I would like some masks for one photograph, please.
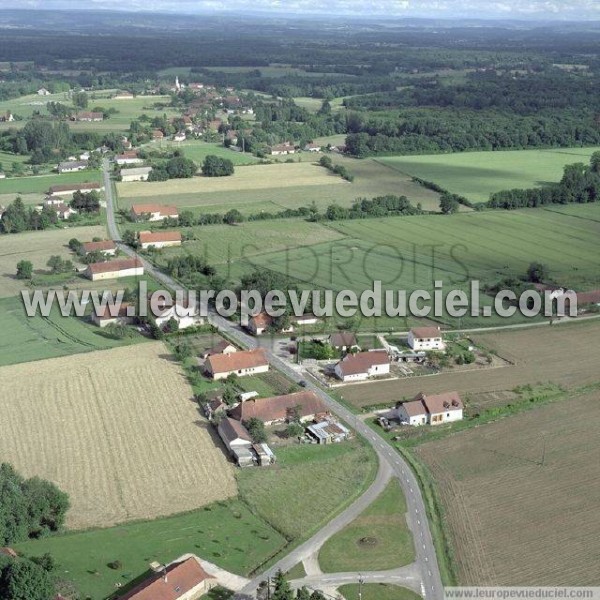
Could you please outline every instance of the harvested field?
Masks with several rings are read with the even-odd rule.
[[[74,254],[70,250],[67,245],[71,238],[76,237],[82,241],[90,241],[95,237],[106,238],[106,228],[102,226],[91,226],[65,229],[53,229],[20,233],[0,236],[0,297],[7,297],[14,296],[24,289],[24,282],[17,280],[15,276],[17,263],[23,259],[32,262],[34,270],[47,270],[46,264],[50,256],[59,255],[66,259],[75,260]]]
[[[600,523],[596,517],[600,508],[600,462],[594,459],[600,452],[597,424],[600,419],[600,392],[565,399],[489,425],[458,433],[440,441],[422,444],[414,452],[428,466],[437,485],[446,519],[445,524],[453,546],[459,581],[462,585],[520,585],[575,586],[598,585],[597,568],[600,551]]]
[[[600,346],[598,339],[600,332],[600,320],[591,320],[586,322],[500,332],[481,333],[473,336],[474,343],[483,345],[515,364],[507,367],[466,372],[450,373],[348,387],[344,389],[344,399],[357,407],[364,407],[371,404],[392,403],[405,397],[411,397],[422,391],[433,393],[455,390],[470,397],[475,404],[489,401],[489,392],[505,392],[521,385],[551,382],[569,388],[599,382]],[[505,403],[505,394],[498,394],[498,406]],[[479,395],[483,395],[483,400],[479,400]]]
[[[75,529],[97,526],[106,526],[137,519],[148,519],[194,509],[212,502],[234,496],[236,491],[232,467],[191,397],[192,392],[180,369],[170,358],[163,343],[149,343],[138,346],[135,351],[124,348],[1,368],[0,373],[3,389],[0,407],[3,434],[0,440],[0,455],[27,476],[37,475],[55,482],[70,495],[72,507],[68,515],[68,527]]]

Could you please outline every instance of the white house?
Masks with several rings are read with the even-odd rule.
[[[422,391],[411,401],[398,403],[396,407],[397,416],[401,423],[405,423],[412,426],[419,426],[428,424],[435,425],[462,420],[464,407],[462,400],[457,392],[449,392],[444,394],[427,396]]]
[[[110,240],[103,240],[105,241],[89,242],[83,243],[81,247],[81,253],[85,256],[93,252],[99,252],[107,256],[115,256],[117,249],[117,247],[114,241]]]
[[[118,307],[118,311],[116,304],[112,312],[109,306],[102,307],[102,308],[92,310],[91,319],[93,323],[102,328],[115,324],[126,325],[133,323],[134,319],[133,315],[128,314],[129,307],[132,307],[131,313],[135,310],[135,306],[129,303],[123,302]]]
[[[59,173],[68,173],[81,171],[86,169],[88,165],[87,161],[81,160],[79,161],[71,161],[63,162],[59,163],[57,169]]]
[[[275,145],[270,148],[270,153],[272,156],[285,155],[295,154],[296,150],[294,145],[288,142],[284,142],[286,143]]]
[[[139,244],[142,249],[146,249],[153,247],[158,249],[166,247],[174,247],[181,246],[182,242],[182,236],[180,231],[159,231],[155,232],[145,231],[140,231],[138,238]]]
[[[163,327],[171,318],[178,322],[178,329],[182,330],[191,327],[202,325],[205,319],[201,316],[199,306],[196,304],[193,305],[187,302],[179,302],[177,301],[173,304],[163,304],[158,307],[158,314],[154,314],[156,323],[159,327]]]
[[[46,96],[51,95],[51,92],[45,88],[41,88],[37,91],[37,95],[42,96]]]
[[[148,167],[129,168],[125,169],[121,169],[120,174],[122,182],[147,181],[152,170],[152,167],[146,166]]]
[[[136,204],[131,207],[130,215],[133,221],[147,220],[151,222],[160,221],[169,218],[178,218],[179,214],[178,208],[174,206],[155,204]]]
[[[445,351],[445,346],[442,334],[439,327],[420,327],[411,329],[408,336],[408,343],[411,348],[416,351]]]
[[[237,352],[228,354],[216,354],[211,356],[206,360],[205,367],[208,374],[215,380],[226,379],[229,375],[234,374],[240,377],[245,376],[268,372],[269,368],[269,363],[264,349],[256,349],[254,350]]]
[[[320,321],[315,315],[311,314],[305,314],[301,316],[291,319],[299,326],[315,325]]]
[[[315,153],[321,152],[322,147],[318,144],[312,142],[307,144],[304,147],[304,151]]]
[[[335,375],[344,382],[350,382],[363,381],[371,377],[386,375],[390,373],[390,364],[388,355],[386,351],[378,350],[367,352],[361,352],[354,354],[347,354],[335,367]]]
[[[127,151],[122,154],[115,157],[115,161],[119,166],[130,165],[142,165],[144,162],[144,160],[138,157],[136,151]]]

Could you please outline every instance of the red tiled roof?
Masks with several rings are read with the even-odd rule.
[[[52,186],[49,189],[49,194],[51,195],[56,192],[65,191],[72,191],[74,192],[83,189],[100,189],[101,187],[100,183],[88,182],[83,183],[75,184],[64,184]]]
[[[412,401],[401,403],[400,404],[406,411],[409,416],[417,416],[429,414],[436,414],[458,410],[462,410],[464,407],[462,400],[457,392],[453,391],[442,394],[428,396],[422,392],[417,395]]]
[[[177,600],[208,579],[213,579],[201,566],[196,558],[191,557],[184,561],[167,566],[167,577],[162,573],[153,574],[147,579],[119,599],[121,600]]]
[[[336,348],[357,346],[357,341],[355,336],[353,333],[343,332],[338,332],[330,335],[330,345]]]
[[[592,304],[596,304],[600,303],[600,290],[595,290],[593,291],[585,292],[581,292],[577,293],[577,298],[578,306],[581,305]]]
[[[227,440],[229,443],[237,439],[241,439],[252,443],[252,437],[244,425],[239,421],[232,418],[226,417],[219,424],[219,428],[222,434]]]
[[[222,354],[224,350],[230,347],[235,347],[231,343],[226,340],[222,340],[210,349],[207,353],[208,357],[217,354]]]
[[[212,373],[216,374],[234,372],[239,370],[269,365],[264,349],[259,348],[254,350],[237,352],[230,354],[215,354],[207,359],[206,364]]]
[[[267,313],[263,312],[255,316],[250,319],[250,323],[254,325],[254,327],[258,329],[261,328],[266,328],[270,326],[273,320]]]
[[[102,241],[82,243],[82,247],[85,253],[101,251],[116,250],[116,244],[111,240],[106,240]]]
[[[154,232],[144,231],[139,233],[139,241],[143,244],[147,243],[164,242],[182,242],[182,237],[181,232],[175,231],[168,231]]]
[[[113,272],[143,267],[143,265],[138,258],[133,259],[126,259],[94,263],[88,265],[88,270],[93,274]]]
[[[121,317],[125,317],[129,316],[127,312],[128,307],[133,305],[127,302],[124,302],[117,306],[116,304],[113,306],[107,305],[98,309],[100,310],[95,310],[95,314],[98,320],[109,320],[113,318]]]
[[[294,408],[298,407],[300,417],[302,418],[317,414],[328,413],[327,407],[314,392],[306,390],[291,394],[269,398],[249,400],[241,403],[230,412],[231,417],[240,421],[245,421],[253,418],[257,418],[265,422],[278,421],[282,421],[289,417]]]
[[[349,354],[338,364],[343,376],[354,375],[368,372],[369,368],[376,365],[380,365],[389,364],[389,358],[387,352],[379,350],[380,351],[365,352],[361,352],[354,354]]]
[[[419,339],[442,338],[442,333],[439,327],[421,327],[410,329],[414,337]]]
[[[158,213],[165,216],[177,217],[179,213],[177,206],[154,204],[150,203],[148,204],[136,204],[131,207],[132,212],[137,216],[140,216],[146,214]]]

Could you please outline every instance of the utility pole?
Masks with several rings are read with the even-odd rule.
[[[359,593],[358,600],[362,600],[362,587],[364,583],[364,578],[363,580],[362,575],[359,574]]]
[[[270,575],[267,579],[267,600],[270,600],[271,596],[270,594],[271,588],[271,580]]]

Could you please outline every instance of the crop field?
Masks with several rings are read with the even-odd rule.
[[[362,586],[360,591],[358,584],[350,584],[340,587],[338,590],[346,600],[353,600],[359,596],[359,591],[362,592],[362,600],[420,600],[420,596],[409,589],[389,584],[366,584]]]
[[[387,194],[406,195],[415,205],[420,202],[426,210],[438,210],[439,199],[437,194],[426,189],[391,169],[370,160],[353,160],[335,156],[334,162],[346,165],[355,177],[354,183],[349,183],[311,161],[315,158],[304,155],[302,162],[250,166],[237,169],[233,176],[221,178],[196,178],[185,180],[149,183],[143,182],[118,183],[119,203],[123,209],[136,202],[172,203],[199,213],[223,213],[235,207],[246,215],[266,211],[273,212],[310,205],[314,201],[319,208],[324,209],[333,202],[348,207],[358,198],[366,197],[370,198]]]
[[[0,411],[3,416],[3,434],[0,440],[0,455],[28,477],[36,475],[53,481],[69,494],[72,506],[67,517],[67,526],[72,529],[107,526],[138,519],[148,519],[191,510],[236,495],[233,468],[215,439],[213,430],[199,412],[184,374],[168,355],[164,344],[156,342],[140,345],[133,354],[128,347],[2,368],[0,372],[3,388]]]
[[[402,217],[335,222],[329,226],[347,237],[341,240],[291,250],[284,255],[280,253],[265,254],[255,259],[257,263],[267,268],[284,273],[309,286],[335,290],[352,289],[358,292],[372,287],[374,279],[381,281],[385,289],[404,289],[409,292],[420,289],[433,291],[433,281],[442,280],[446,290],[464,287],[467,280],[480,280],[482,288],[509,276],[522,277],[531,261],[539,261],[548,266],[554,281],[574,289],[594,289],[600,286],[600,273],[596,259],[600,222],[580,217],[574,214],[532,209],[524,211],[471,213],[437,217],[429,216]],[[483,322],[481,318],[466,316],[460,324],[464,327]],[[501,324],[499,317],[490,317],[485,324]],[[482,304],[491,300],[482,295]]]
[[[479,403],[479,395],[488,399],[490,393],[497,393],[499,404],[505,404],[503,393],[522,385],[542,383],[554,383],[570,389],[599,382],[600,346],[597,342],[600,331],[600,320],[500,332],[479,333],[471,336],[475,344],[486,347],[514,364],[510,366],[465,372],[445,373],[433,376],[417,377],[386,382],[372,383],[367,386],[351,386],[344,389],[344,399],[357,407],[365,407],[371,404],[392,403],[400,400],[413,397],[421,391],[432,394],[455,390]]]
[[[90,241],[95,237],[105,238],[106,234],[105,228],[101,226],[91,226],[72,229],[52,229],[0,236],[0,298],[14,296],[26,287],[25,283],[16,279],[15,275],[17,263],[23,259],[30,261],[33,265],[34,271],[47,270],[46,264],[50,256],[59,255],[76,263],[75,256],[66,245],[71,238],[76,237],[82,241]]]
[[[405,174],[434,182],[450,192],[462,195],[475,202],[487,202],[491,193],[507,189],[534,187],[561,180],[564,165],[580,162],[588,163],[591,155],[600,148],[566,148],[561,149],[484,152],[470,152],[449,154],[382,158],[377,160]]]
[[[117,583],[125,587],[140,577],[147,574],[149,562],[156,560],[164,565],[182,555],[192,552],[229,571],[242,575],[248,575],[272,555],[286,545],[286,540],[264,521],[252,514],[248,507],[236,498],[211,504],[200,510],[164,518],[49,537],[16,545],[17,552],[37,557],[49,551],[58,563],[58,578],[71,581],[84,599],[101,600],[115,597]],[[118,559],[122,564],[122,570],[111,569],[108,565]]]
[[[600,550],[600,524],[596,516],[600,507],[600,462],[589,459],[600,452],[600,438],[597,432],[597,423],[600,418],[600,393],[596,391],[562,400],[492,424],[455,434],[440,441],[423,444],[416,449],[416,454],[428,467],[437,486],[445,516],[445,525],[450,534],[459,582],[463,585],[512,585],[583,586],[597,584],[597,560]]]
[[[24,177],[10,177],[0,180],[0,194],[45,194],[48,190],[50,186],[84,182],[100,182],[101,176],[99,171],[91,170],[85,170],[80,172],[49,175],[32,176]],[[41,196],[38,201],[41,202]]]
[[[26,314],[20,297],[0,298],[0,330],[3,334],[0,338],[0,366],[10,365],[118,347],[148,341],[136,332],[132,337],[119,340],[108,337],[104,331],[83,319],[73,317],[63,318],[56,307],[47,318],[39,315],[30,318]]]

